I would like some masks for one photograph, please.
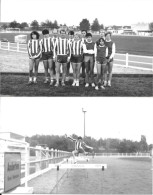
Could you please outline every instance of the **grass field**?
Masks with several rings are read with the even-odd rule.
[[[82,169],[78,170],[70,169],[63,175],[59,183],[58,188],[58,193],[61,194],[152,194],[152,179],[151,162],[151,158],[139,158],[135,160],[137,158],[123,158],[99,157],[95,157],[94,159],[90,159],[88,163],[93,164],[107,164],[107,169],[103,171],[101,170],[86,169]],[[57,179],[57,170],[52,170],[47,173],[36,178],[29,182],[29,186],[34,187],[34,193],[40,194],[39,193],[45,194],[47,193],[52,194],[57,194],[57,188],[51,188],[51,184],[55,183]],[[78,161],[78,165],[79,164],[88,162]],[[59,176],[63,170],[62,169],[59,172]],[[50,189],[49,187],[50,184]]]
[[[114,35],[113,35],[112,38],[112,39],[116,44],[116,52],[119,53],[126,53],[139,55],[152,56],[153,44],[153,37],[149,37],[133,36]],[[18,35],[18,33],[0,33],[0,39],[4,38],[8,39],[9,42],[14,42],[14,36]],[[98,35],[93,35],[93,40],[96,41],[99,37]],[[29,38],[29,33],[28,35],[28,40]]]
[[[16,96],[78,96],[82,97],[89,96],[118,96],[122,97],[127,96],[132,96],[149,97],[153,96],[153,92],[152,88],[153,84],[152,75],[114,75],[112,81],[112,86],[111,88],[107,87],[105,90],[101,90],[97,91],[93,88],[92,87],[86,88],[84,86],[84,82],[82,79],[81,82],[80,87],[72,87],[72,80],[71,78],[69,82],[66,82],[66,86],[64,87],[59,87],[49,86],[49,84],[45,84],[43,83],[44,79],[44,75],[40,74],[38,78],[38,82],[39,83],[28,86],[27,84],[28,80],[28,75],[24,74],[12,74],[6,73],[8,74],[2,74],[1,77],[1,95]]]

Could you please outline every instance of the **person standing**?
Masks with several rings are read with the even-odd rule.
[[[68,42],[68,40],[66,38],[66,31],[62,29],[61,31],[60,29],[60,33],[61,37],[59,37],[55,43],[54,52],[54,60],[57,61],[56,64],[56,82],[55,86],[58,87],[59,85],[60,69],[62,65],[62,80],[61,85],[64,86],[65,86],[65,81],[67,66],[67,62],[71,61],[70,60],[71,53],[70,52],[70,48]]]
[[[111,32],[106,32],[105,35],[105,46],[108,47],[108,54],[107,59],[108,59],[105,72],[104,81],[104,86],[108,86],[111,87],[112,74],[113,64],[114,57],[116,49],[115,43],[111,40]],[[108,73],[108,79],[107,76],[107,71]]]
[[[42,31],[43,37],[41,40],[42,50],[42,58],[44,66],[45,74],[45,79],[44,83],[48,83],[49,81],[48,74],[48,70],[49,68],[50,76],[50,85],[53,85],[53,45],[51,37],[49,35],[49,30],[45,29]]]
[[[28,41],[27,48],[29,56],[29,80],[28,85],[32,84],[32,83],[36,84],[37,82],[38,68],[41,55],[42,51],[41,42],[40,44],[39,36],[40,36],[38,32],[36,31],[32,31],[34,32],[31,32],[30,36],[30,40]],[[34,78],[33,75],[33,68],[34,70]]]

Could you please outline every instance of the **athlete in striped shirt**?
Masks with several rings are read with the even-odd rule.
[[[93,150],[93,147],[88,146],[82,139],[82,137],[80,136],[76,139],[75,139],[71,136],[69,136],[65,135],[65,137],[69,139],[75,143],[75,150],[73,151],[72,152],[75,163],[76,163],[75,156],[76,155],[78,155],[80,153],[84,153],[86,156],[86,153],[83,147],[88,148],[92,150]]]
[[[45,28],[42,32],[43,36],[43,39],[41,39],[42,51],[42,58],[44,66],[45,74],[45,79],[44,83],[48,83],[49,81],[48,74],[48,70],[49,68],[50,76],[50,85],[53,85],[53,44],[51,38],[50,36],[49,38],[49,31],[46,29]]]
[[[97,80],[95,89],[98,90],[99,90],[99,84],[103,90],[104,89],[105,89],[103,85],[102,86],[101,81],[105,80],[104,79],[105,72],[107,61],[106,57],[108,56],[108,47],[105,46],[105,40],[102,38],[100,38],[99,40],[99,44],[98,41],[96,47],[96,52],[95,56],[96,60],[97,72]]]
[[[54,52],[54,59],[57,60],[56,67],[56,82],[55,86],[59,86],[59,82],[60,70],[61,64],[62,66],[62,83],[61,81],[62,86],[65,86],[65,79],[67,67],[67,62],[70,61],[70,57],[71,55],[70,51],[70,47],[68,43],[68,40],[66,38],[66,31],[64,30],[62,30],[60,31],[61,37],[59,37],[55,43]]]
[[[79,86],[80,72],[81,64],[83,60],[83,43],[78,34],[76,33],[74,37],[74,40],[71,45],[71,60],[73,71],[73,80],[74,78],[72,86]]]
[[[58,38],[58,30],[57,29],[53,29],[53,33],[52,31],[53,36],[52,38],[53,48],[55,45],[55,43]],[[56,63],[53,59],[53,74],[56,75],[56,66],[55,65]]]
[[[73,42],[74,38],[74,31],[69,31],[68,36],[69,36],[68,43],[69,45]],[[69,81],[69,77],[70,67],[70,62],[67,63],[67,68],[66,81]]]
[[[37,83],[38,68],[41,55],[42,50],[41,45],[39,39],[39,33],[36,31],[32,31],[34,32],[31,32],[30,36],[30,40],[28,41],[27,48],[29,56],[29,80],[28,84]],[[33,74],[33,68],[34,70],[34,78],[32,78]]]
[[[105,39],[105,44],[108,48],[108,58],[107,56],[108,61],[106,67],[104,82],[104,86],[109,85],[107,86],[111,87],[112,74],[113,64],[113,59],[115,54],[115,50],[116,50],[115,44],[111,39],[111,32],[107,32],[105,35],[106,41]],[[107,80],[107,70],[108,72],[108,83]]]

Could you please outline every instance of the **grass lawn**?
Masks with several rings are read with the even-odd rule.
[[[1,95],[8,96],[77,96],[81,97],[94,96],[102,96],[131,97],[129,96],[135,97],[139,96],[140,97],[149,97],[153,96],[153,82],[152,75],[130,74],[114,74],[113,77],[112,82],[112,86],[111,88],[107,87],[105,90],[101,90],[97,91],[93,88],[92,87],[86,88],[84,86],[84,82],[82,79],[80,82],[80,86],[78,87],[72,87],[72,79],[70,79],[68,83],[67,81],[65,87],[58,86],[60,87],[49,86],[49,84],[45,84],[43,83],[44,79],[44,75],[43,74],[39,74],[38,78],[38,82],[37,84],[33,84],[29,86],[27,85],[28,79],[28,74],[10,73],[2,73],[1,76]]]

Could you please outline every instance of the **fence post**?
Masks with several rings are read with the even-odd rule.
[[[37,148],[36,153],[36,160],[41,160],[41,146],[36,146],[36,150]],[[41,167],[41,162],[37,162],[39,163],[36,163],[36,172],[40,171]]]
[[[17,42],[17,52],[19,52],[19,42]]]
[[[130,54],[126,53],[126,69],[128,66],[128,61],[129,55]]]
[[[8,42],[8,52],[10,49],[10,42]]]
[[[25,154],[26,152],[25,159],[25,187],[28,187],[28,182],[29,168],[30,167],[29,164],[30,150],[29,149],[29,143],[27,143],[25,147]]]

